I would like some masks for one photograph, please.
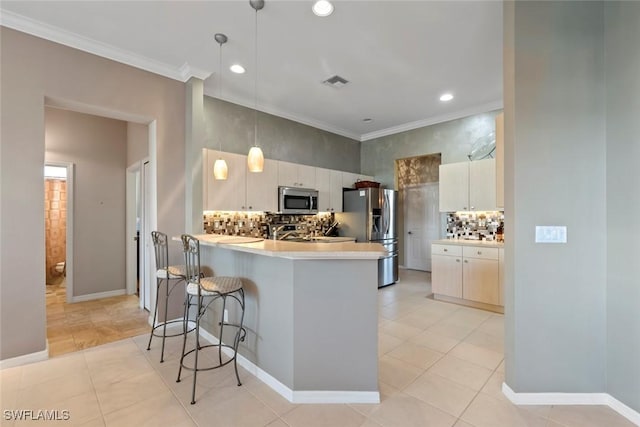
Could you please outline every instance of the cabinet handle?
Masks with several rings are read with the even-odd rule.
[[[252,209],[252,206],[249,206],[249,209]]]
[[[476,208],[473,206],[471,206],[471,210],[474,210]]]
[[[464,205],[463,210],[467,210],[467,207],[465,206]]]
[[[444,252],[448,252],[448,249],[444,248],[446,249],[443,249]]]
[[[480,255],[483,253],[481,251],[477,251],[477,254]]]
[[[460,259],[456,259],[456,262],[460,262]]]
[[[464,260],[465,263],[468,263],[468,260]]]

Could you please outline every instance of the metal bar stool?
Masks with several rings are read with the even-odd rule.
[[[182,319],[167,321],[168,303],[169,297],[178,284],[184,281],[186,284],[186,269],[184,265],[180,265],[174,266],[168,265],[168,239],[166,234],[158,231],[152,231],[151,234],[154,246],[156,265],[157,270],[156,275],[157,286],[153,321],[148,344],[147,350],[150,350],[151,343],[154,336],[162,339],[162,345],[160,362],[164,363],[165,338],[185,335],[196,328],[194,326],[188,331]],[[163,321],[156,323],[159,311],[158,302],[163,282],[165,284]],[[179,323],[183,324],[183,328],[181,332],[167,334],[167,325]],[[191,301],[188,298],[185,302],[185,317],[188,313],[188,307]]]
[[[195,397],[197,374],[200,371],[216,369],[226,365],[233,361],[238,386],[242,385],[239,377],[237,365],[237,352],[239,343],[245,339],[246,331],[243,326],[245,302],[242,280],[237,277],[218,276],[214,277],[202,277],[200,269],[200,248],[199,241],[192,236],[185,234],[181,236],[184,251],[186,268],[186,275],[188,279],[187,290],[187,299],[195,296],[197,308],[195,321],[196,339],[195,347],[186,352],[186,333],[183,339],[183,348],[177,380],[179,383],[183,368],[194,372],[191,404],[195,404]],[[217,323],[220,327],[219,343],[201,346],[199,338],[200,321],[205,314],[208,307],[216,300],[222,300],[221,320]],[[211,347],[218,347],[218,365],[203,367],[198,366],[198,355],[201,350]],[[239,324],[230,323],[225,320],[224,312],[227,307],[227,298],[231,298],[237,302],[241,313]],[[237,329],[232,345],[223,343],[223,332],[225,327],[232,327]],[[222,348],[227,348],[233,350],[233,355],[228,361],[222,362]],[[185,357],[194,352],[194,366],[185,365]],[[185,319],[185,330],[187,321]]]

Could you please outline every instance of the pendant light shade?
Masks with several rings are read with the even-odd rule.
[[[262,172],[264,165],[264,156],[262,150],[257,146],[253,146],[249,151],[247,160],[248,164],[248,168],[250,172]]]
[[[214,178],[217,180],[226,180],[228,176],[228,168],[227,164],[225,160],[221,158],[220,158],[215,161],[214,166]]]
[[[216,33],[214,38],[220,47],[219,52],[219,69],[218,78],[219,98],[222,99],[222,46],[226,43],[228,39],[226,35],[220,33]],[[214,165],[214,169],[213,173],[216,180],[226,180],[228,176],[228,167],[226,161],[221,157],[215,161]],[[219,136],[219,148],[220,156],[222,156],[221,143],[221,136]]]
[[[260,147],[258,147],[258,128],[257,124],[258,120],[257,101],[258,60],[258,11],[264,8],[265,0],[250,0],[249,2],[251,7],[255,10],[255,47],[254,52],[255,56],[255,60],[254,64],[255,68],[254,73],[254,145],[250,150],[248,154],[247,161],[248,168],[250,172],[258,173],[263,171],[264,165],[264,156]]]

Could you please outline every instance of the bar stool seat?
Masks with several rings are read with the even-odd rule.
[[[158,269],[156,273],[156,277],[160,279],[177,279],[186,280],[186,266],[182,265],[171,265],[164,269]]]
[[[194,372],[191,404],[195,404],[195,396],[197,376],[198,371],[214,370],[233,362],[238,386],[241,385],[237,367],[237,356],[239,343],[245,339],[246,331],[243,325],[245,302],[243,284],[239,277],[217,276],[203,277],[200,270],[200,247],[198,239],[192,236],[184,234],[182,238],[187,274],[187,299],[195,298],[197,309],[195,319],[195,347],[189,350],[186,349],[186,333],[183,339],[183,346],[177,382],[181,381],[182,370],[186,369]],[[200,345],[200,321],[207,312],[207,308],[217,300],[222,300],[221,317],[217,323],[219,327],[219,339],[216,344]],[[218,358],[217,363],[211,366],[200,366],[198,356],[201,351],[210,347],[217,348]],[[228,298],[236,302],[239,316],[239,323],[233,323],[225,317]],[[230,327],[236,331],[230,343],[223,342],[224,329]],[[223,348],[231,352],[230,358],[223,362],[222,353]],[[185,357],[193,353],[194,359],[192,364],[185,361]],[[187,328],[185,320],[185,331]]]

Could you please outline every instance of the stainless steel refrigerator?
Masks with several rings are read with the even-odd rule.
[[[343,212],[335,215],[339,224],[339,234],[343,236],[356,237],[356,242],[370,242],[382,244],[387,252],[386,256],[378,260],[378,287],[390,285],[396,282],[398,278],[398,251],[397,228],[397,191],[387,189],[366,188],[353,190],[343,190]]]

